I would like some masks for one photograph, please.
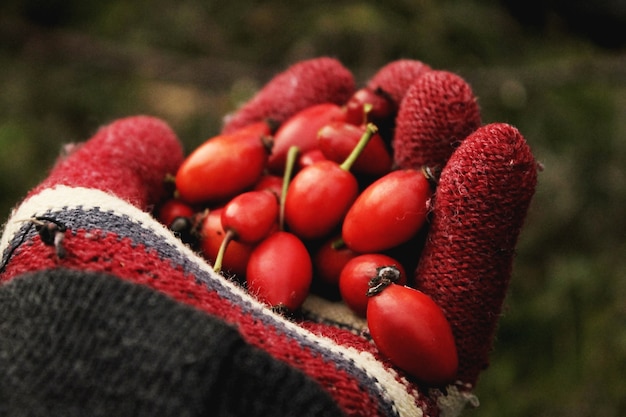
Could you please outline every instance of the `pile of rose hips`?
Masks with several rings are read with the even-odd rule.
[[[345,105],[326,103],[313,105],[297,113],[278,126],[270,121],[257,122],[208,140],[189,155],[176,174],[174,196],[159,207],[157,217],[212,263],[215,270],[239,281],[250,293],[277,311],[296,312],[312,290],[331,298],[340,298],[359,316],[366,317],[369,331],[379,350],[394,364],[420,380],[434,384],[449,382],[454,377],[457,367],[457,351],[450,327],[441,309],[425,294],[408,286],[406,271],[415,267],[424,230],[435,179],[427,169],[395,169],[388,134],[396,109],[383,92],[362,88],[354,93]]]

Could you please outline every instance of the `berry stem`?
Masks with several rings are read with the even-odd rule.
[[[379,130],[373,123],[369,123],[366,125],[366,129],[359,141],[350,154],[344,161],[340,166],[340,168],[346,171],[349,171],[363,150],[369,142],[370,138]]]
[[[224,236],[216,257],[213,267],[214,272],[219,273],[221,272],[224,257],[226,249],[230,242],[232,240],[236,237],[236,233],[231,229],[229,229]]]
[[[346,246],[345,242],[342,237],[338,237],[338,238],[334,240],[331,244],[331,248],[335,250],[339,250],[345,247]]]
[[[283,176],[283,180],[280,199],[279,214],[279,230],[282,231],[284,230],[284,220],[285,204],[286,196],[295,163],[300,149],[296,146],[291,146],[289,149],[287,154],[285,170]]]
[[[392,266],[384,266],[377,268],[377,274],[369,281],[368,285],[368,289],[367,296],[370,297],[377,295],[390,285],[399,281],[400,275],[400,270],[396,266],[390,265]]]

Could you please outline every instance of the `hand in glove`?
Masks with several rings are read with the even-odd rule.
[[[397,129],[393,145],[399,167],[422,165],[422,154],[436,154],[442,169],[433,199],[429,233],[415,275],[415,285],[441,306],[452,328],[460,362],[456,378],[445,386],[428,386],[393,365],[371,342],[365,322],[351,314],[344,305],[312,296],[304,303],[302,319],[290,319],[272,311],[239,286],[213,271],[212,267],[152,216],[150,209],[163,198],[163,177],[175,173],[184,156],[175,134],[163,121],[142,115],[112,122],[57,162],[47,178],[12,211],[0,243],[0,414],[7,416],[28,415],[154,415],[198,416],[202,415],[367,416],[457,416],[466,404],[476,404],[472,391],[480,372],[485,368],[511,272],[514,247],[536,184],[536,163],[523,137],[514,127],[501,123],[478,126],[474,101],[453,74],[427,69],[395,90],[406,90],[399,107]],[[262,109],[245,110],[253,120],[273,116],[264,110],[282,108],[271,98],[256,98]],[[436,108],[447,118],[423,128],[400,120],[415,118],[425,124],[419,113],[432,114]],[[428,139],[437,135],[449,144],[449,153],[434,150]]]

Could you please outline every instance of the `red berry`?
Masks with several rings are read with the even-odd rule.
[[[450,325],[440,307],[429,297],[420,291],[404,286],[391,283],[369,299],[367,310],[367,324],[373,340],[379,350],[393,364],[424,383],[430,385],[443,385],[453,381],[457,373],[458,359],[455,341]]]
[[[395,104],[389,96],[384,93],[381,89],[372,89],[365,87],[356,91],[350,98],[345,105],[346,117],[346,122],[356,125],[364,124],[368,122],[379,123],[393,117],[396,111]]]
[[[180,167],[176,175],[176,187],[181,199],[189,203],[202,203],[219,201],[227,199],[252,186],[258,181],[266,165],[268,157],[268,145],[266,139],[269,132],[269,126],[262,121],[229,134],[219,135],[208,140],[188,156]]]
[[[283,178],[280,176],[269,174],[264,174],[254,186],[252,190],[259,191],[266,190],[275,193],[276,197],[280,199],[282,194]]]
[[[339,226],[346,213],[358,195],[359,189],[358,181],[349,170],[377,130],[374,125],[368,125],[364,133],[352,152],[341,165],[331,161],[321,161],[303,169],[295,176],[289,185],[285,200],[285,221],[293,233],[304,239],[313,239],[328,236],[335,228]]]
[[[288,310],[293,312],[301,306],[308,294],[312,279],[312,262],[308,251],[302,241],[292,234],[284,231],[279,231],[272,234],[260,243],[251,254],[248,264],[246,275],[248,290],[261,301],[275,308]]]
[[[285,167],[287,153],[290,147],[297,146],[301,154],[305,153],[313,149],[317,148],[317,139],[318,131],[324,126],[334,120],[341,120],[344,116],[343,111],[339,105],[332,103],[322,103],[307,108],[297,113],[284,122],[275,133],[274,137],[274,141],[271,154],[268,160],[268,167],[271,172],[282,173]]]
[[[339,284],[339,277],[346,263],[358,255],[344,244],[340,237],[333,237],[320,246],[316,252],[313,261],[316,278],[318,278],[325,283],[336,286]]]
[[[320,149],[316,148],[308,151],[300,155],[298,159],[298,163],[297,165],[300,170],[315,163],[321,161],[328,159]]]
[[[291,231],[298,236],[304,239],[320,238],[328,235],[338,226],[358,194],[359,185],[353,174],[343,169],[336,163],[332,161],[320,161],[300,171],[292,180],[287,191],[285,203],[285,221]]]
[[[365,189],[358,197],[346,215],[342,227],[342,236],[345,242],[349,247],[357,252],[366,253],[380,252],[394,247],[407,241],[417,233],[423,225],[426,219],[428,211],[427,205],[432,193],[429,182],[422,171],[409,169],[394,171],[377,180]]]
[[[254,243],[260,241],[268,235],[277,227],[278,223],[279,205],[276,197],[272,192],[266,191],[250,191],[241,194],[235,197],[227,203],[221,213],[221,221],[223,229],[227,231],[233,231],[235,240],[246,243]]]
[[[404,285],[407,279],[405,270],[401,264],[396,260],[384,254],[364,254],[355,257],[347,262],[341,272],[339,279],[339,288],[341,296],[345,303],[358,315],[365,317],[369,298],[368,293],[370,281],[377,276],[381,268],[395,268],[398,276],[394,282]]]
[[[210,211],[208,215],[203,218],[200,231],[200,249],[204,257],[211,262],[215,262],[226,234],[221,224],[221,214],[224,208],[218,208]],[[241,278],[245,277],[248,260],[254,248],[254,244],[248,244],[235,241],[231,241],[224,253],[221,263],[220,270],[232,273]]]
[[[350,154],[357,144],[367,128],[365,124],[357,125],[345,122],[337,121],[328,124],[320,129],[318,136],[318,144],[319,148],[327,159],[340,163],[344,161]],[[378,177],[388,173],[391,169],[393,160],[390,153],[381,136],[377,133],[372,135],[367,145],[356,160],[351,170],[355,173],[359,173]]]
[[[175,219],[180,217],[191,218],[195,212],[193,208],[188,204],[177,199],[172,198],[167,200],[159,209],[157,217],[160,222],[165,225],[169,227]]]

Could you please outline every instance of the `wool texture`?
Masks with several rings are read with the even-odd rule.
[[[26,274],[0,287],[0,404],[0,415],[7,417],[31,415],[44,416],[110,416],[115,415],[188,417],[212,415],[225,416],[340,416],[340,412],[332,398],[304,374],[244,342],[236,329],[219,320],[144,286],[136,285],[109,274],[59,268]]]
[[[166,174],[175,174],[183,159],[183,150],[178,138],[171,128],[162,120],[149,116],[133,116],[117,120],[106,126],[101,127],[88,142],[74,147],[70,155],[60,158],[46,179],[31,191],[29,195],[34,195],[44,189],[60,184],[93,188],[113,193],[119,197],[143,209],[160,200],[164,194],[163,182]]]
[[[426,166],[441,169],[460,142],[481,125],[481,117],[478,104],[470,86],[459,76],[451,72],[440,70],[433,70],[423,74],[410,86],[400,105],[396,119],[396,128],[392,142],[395,164],[401,168],[419,168]]]
[[[267,120],[280,124],[299,111],[315,104],[326,103],[344,104],[355,89],[355,81],[352,73],[337,60],[329,57],[320,57],[297,62],[274,77],[248,101],[233,113],[225,118],[222,133],[228,133],[255,122]]]
[[[516,128],[504,123],[493,123],[481,127],[463,141],[442,170],[434,197],[430,230],[416,273],[416,286],[430,296],[442,307],[452,327],[459,353],[459,379],[472,385],[476,383],[479,373],[487,367],[494,336],[511,275],[516,243],[534,193],[537,179],[537,164],[525,139]]]
[[[400,59],[390,62],[381,68],[371,77],[366,86],[374,91],[379,89],[383,91],[385,95],[391,98],[397,109],[410,86],[414,84],[419,77],[427,72],[432,70],[430,66],[418,60],[408,59]]]

